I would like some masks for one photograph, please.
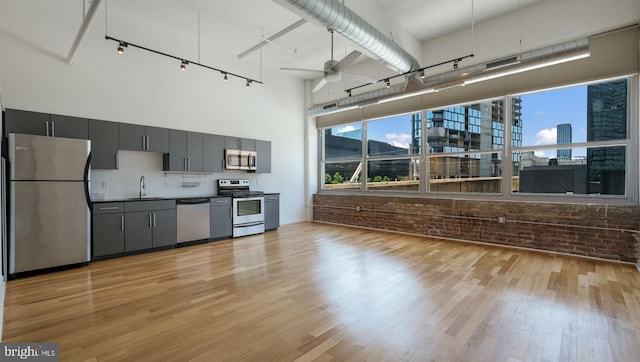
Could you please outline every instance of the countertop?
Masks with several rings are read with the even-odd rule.
[[[202,195],[200,196],[177,196],[169,197],[171,196],[163,197],[145,197],[147,196],[141,198],[137,197],[131,197],[113,198],[101,200],[92,200],[91,203],[98,203],[121,202],[148,201],[168,200],[187,199],[213,198],[230,197],[226,195]],[[266,195],[278,195],[281,193],[263,193]]]

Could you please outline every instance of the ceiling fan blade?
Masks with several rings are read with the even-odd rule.
[[[355,73],[348,71],[342,71],[342,74],[346,75],[353,79],[364,82],[369,83],[374,83],[378,82],[378,79],[372,77],[364,74]]]
[[[328,83],[324,78],[322,78],[317,85],[313,88],[312,92],[316,92],[320,90],[322,87]]]
[[[294,71],[305,72],[309,72],[313,73],[320,74],[324,75],[324,71],[320,70],[311,69],[295,68],[280,68],[280,70],[287,71]]]
[[[355,61],[361,54],[359,51],[354,50],[337,63],[335,65],[333,68],[339,71],[341,71],[345,69]]]

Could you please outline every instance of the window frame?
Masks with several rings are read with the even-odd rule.
[[[508,94],[504,96],[449,105],[435,108],[396,114],[384,117],[362,119],[358,122],[348,121],[344,125],[358,123],[362,124],[362,154],[359,160],[363,166],[362,175],[368,175],[367,165],[369,161],[393,159],[418,159],[420,163],[419,184],[418,191],[381,191],[368,189],[366,179],[361,177],[361,187],[356,192],[370,195],[391,196],[414,196],[418,193],[420,197],[470,199],[494,199],[498,197],[502,200],[507,200],[590,203],[604,204],[608,203],[621,204],[637,204],[640,191],[640,182],[638,178],[640,166],[640,157],[639,146],[640,142],[639,85],[638,74],[633,74],[536,90],[520,93]],[[580,148],[625,146],[626,150],[625,161],[625,195],[595,194],[562,194],[540,193],[521,193],[512,191],[512,178],[514,165],[512,160],[514,152],[524,152],[558,148],[558,144],[527,146],[513,146],[512,133],[512,99],[530,94],[577,86],[602,83],[626,78],[627,84],[627,135],[625,139],[602,141],[591,141],[567,144],[565,148]],[[502,149],[492,149],[458,152],[430,153],[427,135],[427,113],[430,111],[494,101],[503,100],[504,124]],[[430,157],[457,156],[468,154],[501,154],[501,193],[471,193],[429,192]],[[421,113],[421,155],[393,156],[368,156],[367,122],[414,113]],[[324,170],[323,164],[330,162],[322,159],[324,144],[324,129],[334,127],[318,128],[320,153],[318,163],[320,169]],[[351,193],[355,190],[345,191],[324,189],[324,174],[322,173],[318,192],[338,193],[343,192]],[[347,161],[345,158],[338,161]]]

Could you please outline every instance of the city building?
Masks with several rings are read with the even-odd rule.
[[[569,123],[566,123],[557,125],[557,145],[564,144],[572,144],[572,125]],[[563,160],[572,160],[572,150],[569,148],[565,149],[557,149],[557,159],[562,161]]]
[[[617,80],[587,86],[587,141],[601,141],[625,139],[627,134],[627,79]],[[624,194],[626,147],[609,147],[605,148],[587,148],[587,171],[592,187],[591,192],[606,194]]]

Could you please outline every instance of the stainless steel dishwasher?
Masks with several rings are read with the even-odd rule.
[[[185,199],[176,199],[177,217],[177,242],[180,243],[201,240],[210,238],[210,198],[189,198]]]

